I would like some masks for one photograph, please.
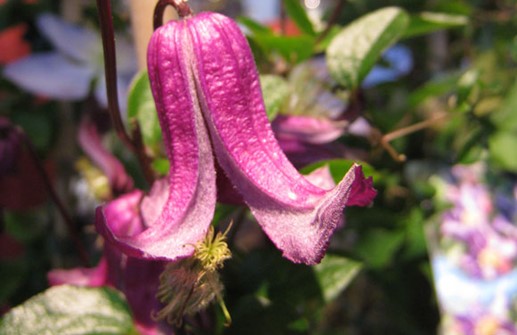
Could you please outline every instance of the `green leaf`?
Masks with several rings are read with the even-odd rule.
[[[258,22],[248,17],[242,16],[241,16],[237,18],[238,22],[242,24],[253,34],[273,34],[273,32],[269,27],[265,26]]]
[[[491,119],[496,126],[500,129],[511,130],[517,130],[517,113],[514,112],[517,108],[517,82],[516,80],[509,90],[505,97],[502,105],[497,111],[493,113]]]
[[[341,181],[353,164],[357,163],[356,161],[343,159],[335,159],[331,160],[327,160],[318,162],[310,165],[301,169],[301,174],[308,174],[313,171],[323,166],[328,165],[331,174],[335,182],[337,183]],[[379,173],[370,165],[364,162],[360,162],[363,172],[366,177],[371,176],[375,181],[381,177]]]
[[[249,38],[253,40],[268,54],[275,52],[282,56],[287,61],[294,64],[312,57],[315,41],[313,37],[307,35],[295,36],[279,36],[272,34],[256,34]]]
[[[503,130],[496,133],[490,137],[489,141],[489,145],[490,155],[493,161],[504,169],[514,172],[517,172],[517,156],[515,153],[515,148],[517,148],[517,130],[512,131],[510,130]]]
[[[295,23],[300,30],[304,33],[313,36],[316,34],[313,26],[310,20],[307,15],[307,13],[301,4],[300,0],[283,0],[285,9],[288,15]]]
[[[72,334],[76,335],[83,334],[136,334],[129,308],[120,293],[110,288],[90,288],[64,285],[50,288],[44,292],[31,298],[23,304],[10,310],[3,318],[0,327],[0,334],[22,334],[26,335],[57,334],[63,335]]]
[[[161,129],[159,123],[156,109],[152,95],[149,78],[147,71],[143,71],[136,75],[130,87],[128,98],[128,120],[136,119],[140,127],[144,143],[154,151],[158,150],[159,145],[162,139],[161,134]]]
[[[357,88],[378,60],[384,51],[393,44],[401,37],[405,30],[409,20],[408,16],[404,10],[396,7],[388,7],[373,12],[354,21],[348,25],[333,39],[328,48],[326,54],[326,58],[329,70],[333,78],[339,83],[348,88]]]
[[[404,34],[405,38],[413,37],[430,33],[435,31],[452,28],[463,27],[468,23],[468,17],[461,15],[452,15],[443,13],[429,12],[424,12],[417,15],[410,16],[409,24]]]
[[[329,302],[335,299],[351,282],[359,272],[362,267],[361,263],[352,260],[342,256],[336,255],[328,254],[322,259],[321,263],[313,267],[323,295],[325,302]]]
[[[395,231],[380,228],[369,230],[366,234],[360,237],[360,241],[356,247],[356,251],[362,258],[368,266],[375,268],[379,268],[387,266],[391,261],[396,252],[401,246],[404,241],[405,233],[404,231]]]
[[[279,76],[273,75],[261,75],[260,78],[261,88],[263,93],[266,110],[269,120],[272,121],[276,117],[279,112],[281,107],[286,99],[289,95],[289,88],[288,84],[286,80]]]

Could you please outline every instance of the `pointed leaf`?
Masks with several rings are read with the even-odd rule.
[[[322,259],[321,263],[313,267],[323,295],[325,302],[329,302],[335,299],[351,282],[359,272],[362,267],[361,263],[352,260],[342,256],[336,255],[328,254]]]
[[[327,50],[326,57],[329,70],[334,79],[343,85],[349,88],[353,88],[357,87],[373,67],[384,51],[401,37],[405,30],[409,20],[406,12],[399,8],[395,7],[387,7],[371,13],[356,20],[344,28],[332,41]]]
[[[110,288],[88,288],[63,285],[54,287],[30,299],[23,304],[9,311],[2,320],[0,327],[0,334],[20,334],[29,335],[52,334],[136,334],[129,308],[120,293]]]
[[[302,6],[300,1],[296,0],[283,0],[286,11],[288,15],[295,23],[300,30],[306,34],[314,36],[316,34],[312,24],[310,20],[307,15],[307,13]]]

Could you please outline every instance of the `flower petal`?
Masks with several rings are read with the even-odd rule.
[[[47,278],[51,286],[67,284],[80,286],[95,287],[105,286],[108,282],[108,265],[107,261],[103,256],[97,266],[92,268],[76,268],[67,270],[65,269],[56,269],[52,270],[47,274]]]
[[[283,251],[284,256],[293,261],[314,264],[320,261],[327,247],[331,235],[343,218],[343,208],[350,203],[364,203],[372,200],[375,194],[370,179],[365,179],[359,166],[355,164],[338,185],[330,191],[315,186],[302,176],[289,162],[276,141],[266,115],[256,67],[246,39],[233,21],[221,15],[209,13],[202,13],[188,21],[194,47],[194,68],[203,114],[209,130],[218,161],[250,207],[258,222],[278,248]]]
[[[79,100],[87,96],[94,73],[93,69],[72,63],[64,57],[55,53],[43,53],[31,55],[16,62],[8,64],[4,69],[3,76],[30,93],[60,100]]]
[[[46,13],[38,16],[36,24],[38,28],[45,37],[49,39],[52,44],[58,51],[64,55],[82,63],[88,64],[100,58],[102,50],[100,36],[92,30],[74,25],[63,20],[52,14]]]
[[[273,121],[272,126],[274,131],[277,136],[286,139],[296,139],[308,143],[318,144],[327,143],[337,139],[344,133],[345,129],[349,122],[345,120],[337,121],[325,118],[320,118],[308,116],[292,116],[280,115]]]
[[[174,22],[164,27],[163,33],[155,33],[149,44],[148,62],[150,79],[168,156],[171,164],[167,183],[163,181],[156,182],[149,196],[142,201],[142,209],[141,230],[128,234],[122,229],[128,222],[120,222],[126,208],[124,196],[97,210],[97,227],[104,236],[130,256],[146,258],[174,260],[192,255],[194,249],[193,245],[205,236],[215,209],[216,193],[214,160],[208,133],[200,111],[190,66],[190,51],[185,28],[182,23]]]

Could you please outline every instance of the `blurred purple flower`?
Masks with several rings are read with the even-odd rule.
[[[107,176],[113,193],[118,194],[129,192],[133,187],[133,180],[127,173],[124,167],[114,155],[103,146],[101,137],[95,124],[87,115],[80,122],[78,134],[78,140],[80,145],[83,150],[103,172]]]
[[[125,223],[141,227],[130,234],[119,223],[118,217],[127,204],[124,195],[97,210],[97,228],[108,240],[130,256],[157,259],[176,260],[193,255],[194,244],[205,237],[213,215],[216,201],[216,183],[214,155],[228,178],[241,195],[262,228],[273,242],[290,261],[311,264],[319,262],[323,256],[332,233],[343,219],[344,206],[369,204],[375,195],[371,179],[365,179],[360,166],[354,165],[340,183],[332,189],[323,189],[313,184],[298,172],[289,162],[275,139],[266,115],[256,68],[246,39],[235,22],[219,14],[202,13],[196,16],[170,22],[155,31],[149,45],[148,61],[150,81],[158,112],[167,153],[171,166],[168,179],[156,182],[148,197],[142,198],[139,214]]]
[[[500,214],[499,207],[495,200],[503,198],[499,196],[493,196],[487,185],[483,184],[482,179],[483,169],[479,166],[469,167],[459,165],[453,168],[450,182],[444,186],[444,197],[452,204],[451,208],[443,213],[440,225],[440,238],[443,244],[450,245],[461,245],[463,252],[455,257],[464,270],[474,277],[489,279],[511,271],[517,263],[517,227],[503,215]],[[508,206],[509,199],[504,206]]]
[[[57,51],[36,53],[9,64],[4,68],[3,75],[12,82],[31,93],[59,100],[75,101],[87,98],[93,83],[95,97],[101,106],[106,107],[107,101],[101,40],[98,33],[88,28],[76,26],[64,21],[55,15],[46,13],[39,16],[36,23],[39,30],[53,45]],[[117,68],[119,89],[119,100],[123,105],[126,101],[125,90],[137,69],[136,56],[131,44],[121,36],[117,36]]]

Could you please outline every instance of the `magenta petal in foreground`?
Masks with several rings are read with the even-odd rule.
[[[319,262],[323,256],[332,233],[343,220],[343,208],[350,205],[367,205],[375,195],[370,179],[364,179],[360,166],[354,165],[340,183],[333,188],[317,186],[298,172],[287,159],[275,138],[266,115],[255,64],[246,39],[235,22],[224,16],[212,13],[202,13],[196,16],[170,22],[155,31],[149,44],[148,53],[149,76],[171,169],[167,181],[156,182],[150,194],[140,202],[141,193],[128,194],[97,210],[97,227],[104,236],[127,254],[137,257],[173,260],[192,255],[193,245],[204,237],[213,216],[216,197],[215,156],[219,165],[249,207],[265,232],[286,257],[294,262],[313,264]]]
[[[363,205],[369,203],[375,195],[371,181],[364,178],[360,166],[354,165],[342,181],[332,190],[323,189],[312,184],[293,167],[280,148],[274,136],[266,115],[257,71],[249,46],[238,26],[231,20],[219,14],[203,13],[187,21],[192,40],[194,77],[204,118],[209,129],[215,153],[219,163],[251,209],[258,222],[270,238],[286,257],[294,262],[313,264],[319,262],[323,256],[332,233],[342,220],[344,207],[353,204]],[[166,27],[163,31],[175,29]]]

